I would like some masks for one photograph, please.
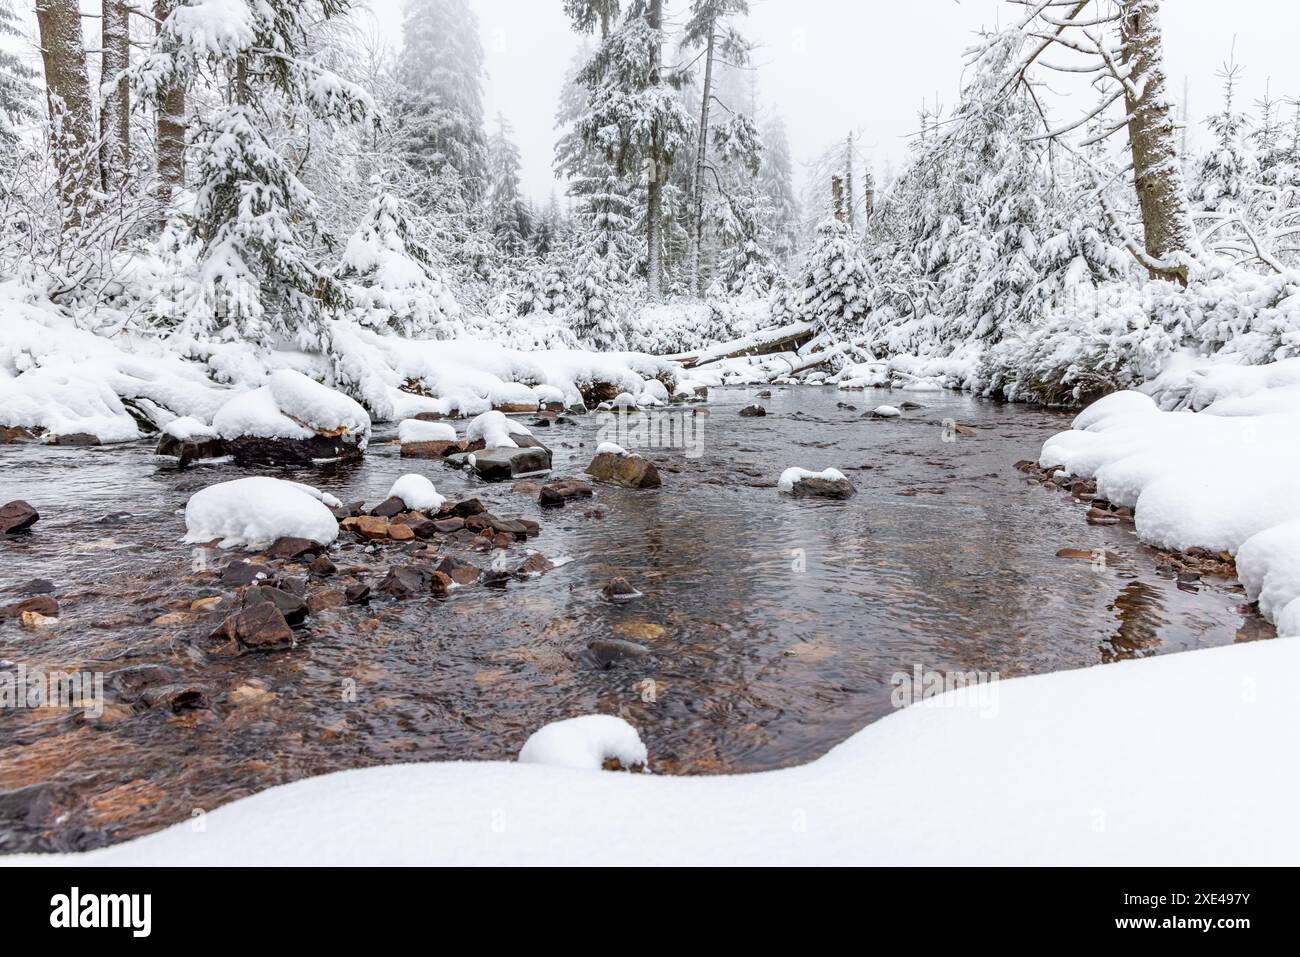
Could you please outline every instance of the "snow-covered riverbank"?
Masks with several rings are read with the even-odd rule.
[[[1300,664],[1300,642],[1285,639],[1000,682],[978,706],[963,706],[949,693],[903,710],[861,731],[822,758],[802,767],[745,776],[660,777],[499,762],[402,765],[343,772],[279,787],[134,842],[83,855],[9,858],[5,863],[164,864],[896,864],[1294,864],[1300,860],[1300,826],[1288,807],[1300,775],[1278,748],[1294,736],[1298,717],[1289,673]]]

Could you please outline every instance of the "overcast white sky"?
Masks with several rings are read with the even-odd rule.
[[[886,156],[899,163],[923,97],[952,105],[959,87],[964,52],[978,27],[1007,21],[1015,11],[1005,0],[751,0],[752,12],[743,28],[761,47],[756,56],[762,97],[785,117],[796,159],[805,162],[855,128],[881,165]],[[554,115],[558,92],[576,44],[558,0],[471,0],[480,20],[489,74],[485,89],[488,117],[501,110],[513,125],[524,157],[524,187],[536,200],[544,200],[554,185],[550,170]],[[1183,77],[1188,79],[1192,117],[1199,120],[1219,103],[1215,72],[1236,42],[1236,58],[1244,67],[1245,98],[1253,102],[1271,76],[1274,95],[1300,96],[1300,59],[1295,52],[1300,29],[1300,3],[1290,0],[1168,0],[1163,4],[1169,70],[1174,93],[1181,97]],[[367,0],[379,31],[400,44],[401,0]],[[681,16],[690,0],[667,0],[668,14]]]

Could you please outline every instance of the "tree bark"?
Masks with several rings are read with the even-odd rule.
[[[715,41],[715,24],[710,22],[706,54],[694,181],[692,256],[692,285],[695,295],[702,298],[703,293],[702,286],[703,281],[701,264],[702,258],[704,189],[704,169],[707,158],[707,148]]]
[[[60,183],[63,227],[67,229],[79,226],[95,202],[94,194],[101,180],[96,147],[97,139],[93,118],[91,93],[86,65],[78,0],[41,0],[36,9],[52,130],[52,151]]]
[[[662,164],[662,133],[657,122],[652,125],[647,175],[647,276],[648,294],[651,299],[658,299],[661,295],[662,250],[661,245],[662,191],[663,175]],[[663,0],[649,0],[646,17],[650,28],[657,33],[662,29]],[[652,56],[650,79],[652,86],[659,86],[661,50],[657,39]]]
[[[1166,90],[1158,0],[1122,0],[1121,36],[1124,62],[1128,67],[1128,88],[1125,98],[1136,189],[1144,227],[1146,252],[1152,260],[1166,261],[1178,254],[1190,254],[1195,238],[1180,162],[1172,106]],[[1169,269],[1149,268],[1154,277],[1187,282],[1187,266],[1174,263]]]
[[[855,227],[855,204],[853,170],[854,157],[853,140],[853,135],[851,132],[847,137],[846,150],[845,177],[845,205],[847,222],[851,230]]]
[[[845,218],[843,194],[843,185],[841,177],[837,176],[832,176],[831,184],[832,190],[833,214],[836,221],[843,222]]]
[[[186,92],[183,86],[173,82],[163,91],[156,108],[155,125],[157,145],[157,175],[156,198],[165,215],[177,193],[183,189],[185,176]],[[154,16],[160,26],[173,10],[175,0],[155,0]]]
[[[101,0],[102,20],[101,82],[103,101],[100,117],[101,135],[100,160],[105,190],[119,186],[128,176],[130,156],[129,133],[129,94],[128,83],[124,73],[129,67],[129,10],[122,0]]]

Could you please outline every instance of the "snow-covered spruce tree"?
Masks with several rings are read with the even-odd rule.
[[[830,219],[819,226],[812,246],[800,271],[798,283],[797,319],[811,322],[838,342],[852,342],[860,336],[868,313],[870,286],[867,263],[861,246],[844,222]]]
[[[759,182],[766,195],[770,212],[766,226],[772,237],[772,253],[781,264],[789,264],[798,250],[800,212],[798,199],[793,180],[793,164],[789,142],[784,123],[780,116],[776,114],[762,128],[763,155],[759,175]]]
[[[1236,107],[1236,89],[1241,67],[1229,62],[1218,73],[1223,82],[1223,108],[1205,122],[1213,134],[1213,145],[1198,164],[1195,181],[1190,191],[1192,199],[1199,211],[1232,215],[1241,213],[1249,201],[1249,187],[1257,178],[1258,171],[1247,145],[1250,132],[1248,117]]]
[[[519,150],[511,138],[513,132],[504,117],[498,113],[496,127],[488,142],[489,169],[488,216],[489,226],[499,248],[506,256],[516,258],[523,256],[528,249],[533,230],[532,211],[520,193],[520,174],[521,162]]]
[[[265,0],[254,6],[240,8],[239,29],[215,29],[212,7],[177,5],[160,26],[153,48],[131,72],[140,93],[156,101],[175,85],[224,80],[224,98],[199,125],[193,143],[196,189],[191,222],[200,247],[194,302],[181,323],[184,332],[199,337],[222,336],[263,344],[292,339],[302,348],[324,347],[323,319],[345,303],[331,269],[318,265],[311,243],[317,212],[314,197],[299,179],[295,167],[271,145],[262,126],[276,106],[299,108],[326,122],[357,123],[375,115],[369,94],[319,66],[311,56],[310,31],[315,23],[345,14],[347,0]]]
[[[657,298],[661,293],[663,242],[663,190],[668,168],[684,147],[691,121],[675,88],[668,82],[662,62],[664,0],[634,0],[622,22],[615,28],[609,28],[607,12],[602,0],[573,0],[565,7],[579,30],[590,30],[598,22],[611,30],[576,79],[588,91],[585,103],[573,126],[579,140],[601,155],[617,177],[638,176],[645,185],[646,272],[649,295]]]
[[[474,203],[483,197],[487,188],[488,154],[484,130],[482,91],[484,54],[479,37],[479,22],[466,0],[406,0],[402,26],[403,42],[398,74],[400,89],[395,121],[401,134],[402,147],[408,162],[428,175],[437,175],[448,165],[457,172],[464,197]]]
[[[376,181],[377,193],[364,220],[347,242],[336,275],[349,304],[347,314],[362,325],[412,338],[450,338],[456,334],[455,322],[461,311],[427,248],[410,223],[415,211]]]
[[[4,46],[0,45],[0,147],[6,160],[12,157],[11,151],[18,138],[18,129],[21,124],[33,121],[37,117],[35,80],[36,72],[25,64],[14,52]],[[11,6],[10,0],[0,0],[0,44],[6,42],[5,38],[16,38],[21,36],[17,18]]]
[[[588,348],[604,351],[623,347],[625,338],[618,302],[626,295],[630,281],[628,273],[630,228],[633,220],[625,183],[610,174],[601,188],[591,184],[588,190],[589,213],[580,218],[573,265],[569,280],[567,311],[574,336]]]
[[[772,241],[769,224],[773,218],[767,196],[755,180],[737,184],[732,192],[719,196],[716,201],[719,207],[709,217],[715,222],[721,250],[717,266],[716,283],[725,294],[747,300],[764,298],[769,295],[780,272],[770,252]]]

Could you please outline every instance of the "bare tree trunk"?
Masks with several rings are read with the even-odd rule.
[[[101,138],[100,158],[104,188],[109,189],[120,185],[128,175],[130,155],[129,136],[129,88],[124,72],[129,68],[129,10],[122,0],[101,0],[102,16],[101,87],[113,87],[106,93],[102,93],[103,103],[100,116]]]
[[[60,182],[63,225],[65,229],[79,226],[95,202],[94,193],[100,182],[90,87],[86,66],[78,0],[41,0],[36,8],[52,129],[52,150]]]
[[[183,189],[185,173],[186,93],[183,86],[174,83],[164,90],[157,105],[155,121],[157,148],[157,180],[156,197],[165,216],[177,192]],[[174,9],[174,0],[156,0],[154,7],[154,18],[161,24]]]
[[[1154,260],[1165,260],[1173,254],[1190,254],[1195,236],[1180,163],[1171,102],[1166,90],[1158,0],[1122,0],[1123,16],[1121,27],[1125,64],[1129,67],[1126,100],[1135,182],[1144,228],[1146,253]],[[1185,265],[1167,270],[1151,269],[1153,277],[1188,281]]]
[[[660,235],[661,231],[663,166],[662,155],[662,134],[655,122],[651,132],[651,143],[647,174],[647,274],[648,294],[652,300],[661,296],[662,253]],[[658,32],[662,27],[663,0],[649,0],[647,11],[647,21],[651,29]],[[660,80],[660,62],[661,52],[657,40],[652,57],[650,84],[657,86]]]
[[[833,214],[836,221],[843,222],[845,218],[843,191],[843,183],[841,177],[837,175],[832,177],[831,184],[832,190]]]
[[[715,24],[710,23],[706,54],[694,181],[692,256],[692,284],[695,295],[701,298],[703,294],[702,285],[703,281],[701,264],[702,254],[704,199],[704,172],[706,163],[715,43]]]

